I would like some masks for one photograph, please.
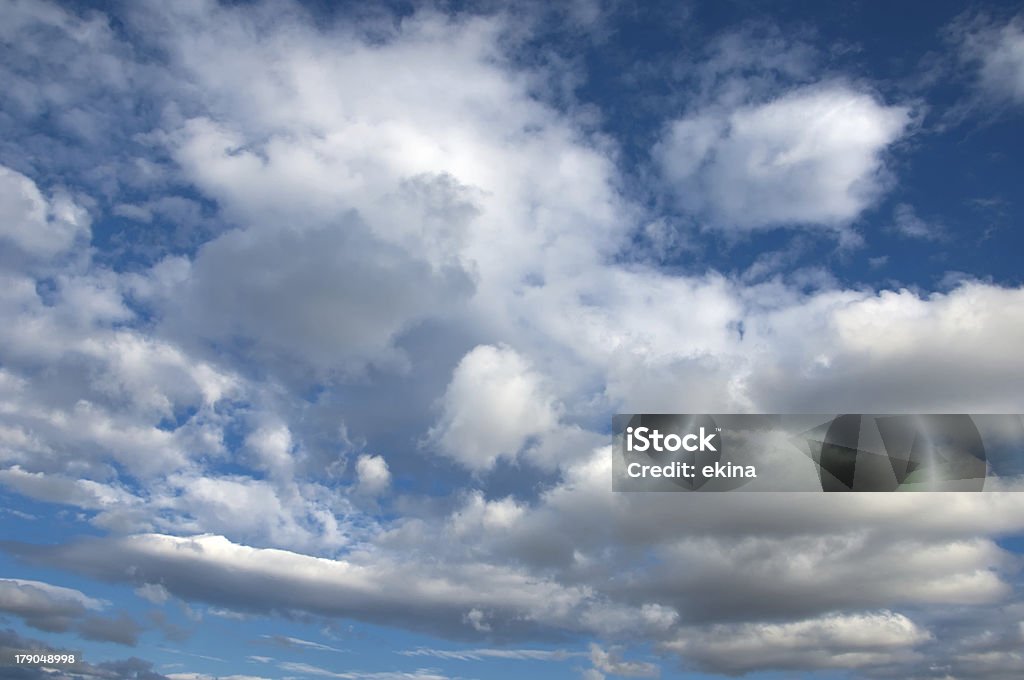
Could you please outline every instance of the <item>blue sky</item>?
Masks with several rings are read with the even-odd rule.
[[[74,649],[85,661],[60,675],[6,666],[8,676],[153,680],[577,678],[1012,679],[1024,673],[1024,602],[1021,589],[1024,495],[1019,480],[1003,480],[1004,493],[928,495],[612,494],[608,431],[612,413],[1024,413],[1024,289],[1019,266],[1024,102],[1024,8],[1016,4],[913,3],[399,3],[196,2],[6,3],[0,9],[0,619],[0,649]]]

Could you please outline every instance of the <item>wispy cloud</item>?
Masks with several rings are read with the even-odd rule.
[[[439,658],[465,661],[469,660],[478,661],[490,658],[519,660],[542,661],[562,661],[576,657],[587,656],[587,652],[575,652],[564,650],[525,649],[504,649],[480,648],[457,650],[459,649],[438,649],[421,647],[411,650],[405,650],[397,653],[406,656],[427,656]]]
[[[293,637],[281,635],[261,635],[262,639],[279,646],[291,648],[344,653],[350,650],[340,649],[324,644]]]

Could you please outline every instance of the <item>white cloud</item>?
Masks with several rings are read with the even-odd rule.
[[[791,670],[845,669],[892,665],[916,657],[912,649],[930,639],[930,634],[902,615],[884,611],[864,614],[839,614],[788,623],[773,623],[722,625],[699,631],[684,630],[678,640],[664,645],[714,673],[739,674],[757,670],[778,669]]]
[[[920,218],[912,206],[900,203],[894,208],[893,219],[893,227],[896,232],[908,238],[925,239],[937,239],[943,235],[943,230],[940,225],[931,224]]]
[[[756,403],[766,410],[813,412],[837,408],[837,412],[902,411],[914,410],[959,413],[1018,412],[1023,406],[1012,384],[1022,362],[1014,349],[1024,338],[1024,290],[967,281],[949,293],[923,296],[907,290],[839,296],[828,292],[801,304],[765,314],[763,322],[749,324],[755,337],[763,332],[788,339],[788,348],[773,346],[776,366],[753,372],[747,383]]]
[[[161,585],[157,583],[145,583],[135,589],[135,593],[140,597],[154,604],[163,604],[171,597],[166,589]]]
[[[408,365],[394,344],[424,320],[460,317],[467,311],[500,333],[509,290],[596,262],[613,252],[630,231],[624,203],[611,188],[615,170],[606,154],[578,131],[572,120],[531,97],[534,74],[514,71],[495,50],[505,25],[499,18],[448,18],[426,11],[408,17],[375,42],[340,26],[331,31],[314,31],[299,15],[211,8],[166,7],[149,18],[174,58],[172,67],[201,88],[200,112],[161,137],[186,176],[240,228],[206,244],[195,260],[192,275],[164,304],[171,331],[217,343],[293,377],[307,369],[356,372],[367,363],[394,370]],[[296,44],[282,28],[286,25],[304,38]],[[263,78],[267,64],[277,76]]]
[[[269,680],[264,676],[258,676],[238,674],[224,675],[209,675],[204,673],[190,672],[180,672],[166,675],[169,680]]]
[[[387,463],[382,456],[364,455],[359,456],[356,462],[356,469],[359,490],[372,496],[379,495],[388,489],[391,481],[391,475]]]
[[[336,550],[350,541],[349,527],[344,517],[350,507],[347,499],[313,483],[300,486],[294,483],[282,485],[245,476],[185,474],[171,476],[168,484],[152,502],[162,508],[175,510],[170,519],[154,521],[158,526],[180,532],[208,531],[225,533],[246,541],[308,550],[320,553]]]
[[[911,118],[907,107],[883,105],[872,95],[835,82],[793,89],[768,102],[721,110],[700,111],[671,123],[656,152],[666,178],[682,207],[707,219],[708,225],[733,231],[785,226],[821,226],[838,229],[849,224],[874,203],[886,186],[884,151],[905,133]]]
[[[293,455],[293,439],[290,430],[284,424],[277,424],[273,426],[262,427],[248,435],[245,442],[247,447],[255,453],[256,459],[255,463],[257,467],[285,480],[291,480],[294,462]]]
[[[12,607],[16,602],[30,607],[35,603],[43,601],[59,605],[64,604],[85,610],[99,610],[106,606],[104,602],[87,596],[80,591],[43,582],[23,579],[0,579],[0,583],[4,587],[6,607]]]
[[[309,649],[342,653],[348,651],[320,643],[284,635],[263,635],[260,637],[280,646],[304,649]]]
[[[115,484],[103,484],[88,479],[70,478],[58,474],[27,471],[16,465],[0,470],[0,483],[24,495],[44,501],[66,504],[88,509],[100,509],[115,506],[134,506],[142,501],[123,488]]]
[[[976,76],[978,84],[984,93],[997,102],[1024,103],[1024,20],[1020,15],[1001,25],[981,16],[977,16],[970,20],[961,20],[953,25],[953,33],[960,43],[961,57],[977,69]]]
[[[472,648],[455,650],[426,648],[421,647],[413,650],[405,650],[398,653],[407,656],[429,656],[441,659],[462,660],[479,660],[491,658],[521,660],[561,661],[571,658],[586,655],[581,652],[572,652],[560,649],[555,650],[537,649]]]
[[[479,609],[473,608],[464,616],[464,621],[470,625],[475,630],[480,633],[488,633],[492,631],[491,627],[486,621],[486,614]]]
[[[224,398],[238,394],[239,379],[204,360],[187,355],[175,345],[127,326],[137,318],[126,307],[116,275],[100,270],[89,274],[56,277],[55,290],[44,294],[28,276],[6,275],[0,299],[0,313],[13,322],[0,328],[0,351],[5,359],[0,386],[1,418],[8,432],[22,432],[22,446],[1,450],[5,463],[17,463],[30,472],[72,470],[74,476],[91,477],[110,473],[103,467],[108,459],[120,463],[131,474],[143,477],[185,466],[190,457],[219,451],[220,439],[215,430],[214,407]],[[170,429],[160,422],[192,408],[196,415]]]
[[[51,258],[67,251],[79,240],[87,240],[90,232],[90,221],[85,211],[66,196],[59,194],[49,201],[44,197],[35,183],[24,175],[4,166],[0,166],[0,238],[15,246],[30,258],[39,259]]]
[[[265,613],[290,610],[331,617],[355,617],[372,622],[400,625],[431,632],[464,630],[463,613],[476,608],[492,612],[490,624],[505,637],[520,636],[537,626],[552,625],[576,627],[574,611],[590,597],[589,589],[556,583],[515,567],[468,562],[427,564],[376,552],[353,552],[348,559],[325,559],[279,549],[250,548],[213,535],[186,538],[149,534],[68,545],[54,552],[45,548],[55,562],[99,577],[161,583],[171,594],[186,600],[196,598],[236,610]],[[276,585],[271,593],[263,586],[270,578]]]
[[[439,423],[431,430],[430,437],[441,453],[474,470],[485,470],[492,467],[500,456],[514,459],[533,437],[542,436],[556,427],[558,419],[557,406],[542,376],[533,369],[527,360],[511,348],[482,345],[475,348],[460,361],[442,400],[443,410]]]
[[[279,662],[278,667],[287,672],[304,674],[306,676],[337,678],[344,680],[458,680],[430,669],[419,669],[412,671],[349,671],[339,672],[306,663],[296,662]]]
[[[464,539],[479,532],[484,533],[510,529],[524,514],[526,509],[511,496],[497,500],[486,500],[481,492],[477,491],[469,494],[463,505],[452,513],[449,522],[451,530],[455,536]]]
[[[687,563],[692,567],[685,573],[674,573],[667,568],[651,569],[650,586],[666,594],[665,601],[702,618],[725,618],[730,612],[743,616],[804,615],[841,607],[881,607],[889,604],[956,605],[979,605],[997,602],[1011,595],[1012,586],[1000,577],[1009,557],[990,541],[921,540],[902,545],[873,546],[854,533],[773,539],[771,543],[753,537],[740,540],[693,539],[681,540],[658,552],[673,564]],[[867,575],[885,571],[888,577],[881,583]],[[687,600],[668,593],[690,593]]]
[[[590,647],[590,660],[597,670],[603,673],[627,677],[656,677],[660,674],[660,670],[655,664],[648,662],[629,661],[621,659],[616,650],[606,650],[599,645],[592,643]]]
[[[236,613],[303,613],[402,626],[447,636],[527,637],[577,631],[626,642],[678,642],[682,633],[709,642],[706,664],[729,664],[732,649],[707,637],[721,629],[748,652],[775,635],[788,645],[769,665],[792,668],[908,661],[923,632],[900,613],[832,614],[880,608],[984,607],[1009,597],[1008,556],[993,539],[1024,528],[1020,494],[826,498],[631,497],[610,493],[605,415],[615,411],[1020,411],[1024,305],[1021,290],[967,280],[946,294],[845,288],[823,275],[811,294],[763,266],[757,284],[715,271],[699,276],[619,263],[620,248],[649,217],[619,192],[613,145],[584,133],[580,121],[532,96],[540,74],[515,68],[504,53],[505,20],[418,12],[387,27],[317,27],[295,6],[177,4],[133,8],[121,29],[145,34],[171,60],[140,80],[103,19],[75,21],[55,7],[44,18],[105,59],[63,59],[76,69],[108,62],[99,81],[163,111],[162,128],[145,135],[180,182],[215,208],[221,229],[193,253],[167,257],[146,271],[126,275],[80,260],[46,286],[27,274],[4,274],[0,312],[0,481],[23,494],[88,509],[113,538],[40,550],[68,568],[135,585],[148,597],[208,601]],[[708,85],[711,94],[670,127],[658,154],[680,206],[718,229],[749,230],[791,225],[846,230],[887,187],[886,152],[907,133],[911,113],[843,80],[798,86],[766,78]],[[5,239],[24,250],[55,257],[88,236],[88,221],[21,174],[2,174]],[[392,475],[430,468],[413,444],[427,432],[435,451],[480,474],[501,460],[533,463],[546,474],[537,487],[477,476],[450,501],[385,494]],[[360,408],[384,435],[355,460],[356,485],[343,487],[333,473],[347,452],[336,432]],[[112,189],[121,216],[193,220],[195,204],[125,198]],[[588,677],[654,671],[598,646]],[[780,49],[768,62],[785,80],[808,81],[800,51]],[[387,522],[357,513],[347,496],[355,490],[390,504]],[[756,67],[739,43],[724,44],[715,57],[724,71]],[[891,633],[895,649],[861,635],[871,627]],[[103,119],[68,118],[82,136]],[[93,101],[66,87],[67,101]],[[736,652],[736,669],[756,662]],[[531,465],[514,471],[533,482]]]

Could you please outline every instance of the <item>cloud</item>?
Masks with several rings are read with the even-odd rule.
[[[65,195],[57,194],[52,200],[46,200],[33,180],[7,167],[0,166],[0,238],[21,251],[26,257],[37,259],[51,258],[67,251],[78,241],[87,241],[90,233],[90,222],[86,212]]]
[[[169,680],[166,676],[154,671],[152,663],[133,657],[125,659],[103,661],[95,664],[83,661],[81,651],[55,647],[37,640],[23,637],[14,630],[0,630],[0,669],[4,673],[4,677],[13,680]],[[54,654],[75,654],[76,660],[75,664],[62,665],[55,668],[33,665],[12,663],[15,655],[25,653]]]
[[[945,293],[846,286],[819,270],[810,287],[783,272],[796,263],[766,258],[747,278],[686,262],[671,270],[628,255],[635,238],[650,223],[665,250],[675,246],[671,223],[628,192],[615,141],[599,136],[578,107],[555,108],[536,94],[550,76],[515,59],[509,16],[443,15],[426,9],[382,22],[316,22],[297,5],[152,4],[127,8],[114,29],[104,14],[17,2],[3,69],[11,141],[40,125],[0,180],[5,251],[0,316],[0,482],[27,497],[70,505],[110,535],[54,546],[9,546],[15,555],[137,587],[144,598],[208,602],[219,612],[345,617],[458,639],[503,641],[581,635],[601,637],[586,676],[653,673],[649,662],[624,660],[617,644],[658,645],[711,668],[811,668],[832,662],[871,668],[883,656],[909,678],[920,648],[964,637],[932,620],[950,607],[991,612],[1013,597],[1013,561],[996,539],[1024,529],[1017,494],[821,498],[629,496],[611,493],[605,418],[614,411],[1021,411],[1022,289],[965,279]],[[668,125],[656,154],[676,208],[712,229],[739,232],[795,226],[848,234],[890,185],[889,153],[911,130],[911,112],[860,83],[821,75],[801,46],[774,34],[774,48],[752,54],[743,35],[720,42],[689,109]],[[156,255],[123,261],[92,233],[82,205],[94,216],[151,223]],[[1011,671],[1017,652],[1001,643],[940,653]],[[53,627],[73,601],[20,585],[17,596],[37,603],[36,622]],[[99,635],[132,641],[132,624],[78,608],[69,614]],[[283,672],[344,677],[433,677],[434,671],[357,673],[297,665]],[[167,220],[201,225],[199,241],[169,246],[162,227]],[[528,649],[473,648],[481,659],[539,658]],[[377,517],[359,512],[351,499],[363,493],[384,507]],[[890,649],[862,631],[874,626],[901,643]],[[40,54],[23,36],[39,31],[54,48]],[[55,189],[65,174],[79,189],[71,200]],[[708,636],[724,630],[747,656]],[[789,645],[775,657],[764,642],[775,635]],[[706,639],[705,657],[685,644]],[[342,475],[352,457],[357,481]],[[56,114],[56,132],[39,122]],[[903,225],[921,232],[915,213]]]
[[[660,676],[660,670],[655,664],[647,662],[627,661],[620,658],[615,650],[604,650],[600,645],[591,643],[590,648],[590,659],[595,668],[602,673],[626,677],[656,677]]]
[[[998,651],[1000,652],[968,653],[956,658],[957,666],[961,673],[970,673],[982,678],[996,678],[1009,680],[1024,671],[1024,654],[1017,652]]]
[[[407,656],[426,656],[449,660],[476,661],[491,658],[536,661],[561,661],[571,658],[586,655],[582,652],[572,652],[564,650],[524,649],[509,649],[477,648],[453,650],[426,648],[421,647],[413,650],[405,650],[398,653]]]
[[[133,505],[139,500],[125,490],[113,485],[106,485],[84,479],[73,479],[53,474],[35,473],[27,472],[16,464],[0,471],[0,483],[26,496],[46,501],[77,506],[81,508],[96,509],[119,505]]]
[[[770,669],[807,671],[825,669],[845,669],[892,665],[918,659],[912,648],[930,639],[930,635],[903,615],[884,611],[867,614],[840,614],[782,624],[767,623],[720,626],[698,631],[684,631],[679,639],[665,645],[709,672],[733,675]]]
[[[173,623],[169,618],[165,611],[157,609],[153,609],[148,612],[147,618],[154,628],[158,629],[166,641],[183,645],[192,635],[195,630]]]
[[[107,641],[129,646],[136,646],[138,638],[143,629],[137,622],[125,613],[122,613],[116,617],[109,617],[91,616],[84,619],[78,627],[78,632],[84,639],[100,641]]]
[[[411,563],[395,563],[386,555],[365,555],[357,561],[324,559],[277,549],[256,549],[232,543],[219,536],[201,536],[187,539],[153,534],[77,543],[52,552],[44,548],[12,548],[26,557],[49,552],[47,559],[70,568],[78,560],[85,560],[73,568],[104,579],[162,583],[169,592],[185,600],[196,599],[238,610],[264,613],[298,611],[329,617],[356,617],[370,622],[391,623],[434,632],[445,631],[455,636],[466,635],[461,613],[478,606],[502,615],[503,634],[521,636],[528,628],[556,621],[565,626],[571,619],[571,613],[586,597],[586,590],[539,579],[513,568],[482,564],[441,564],[418,571]],[[273,595],[263,592],[267,581],[277,582]],[[134,567],[126,573],[125,563]]]
[[[334,371],[358,371],[367,362],[401,368],[404,358],[392,345],[399,335],[429,315],[441,315],[472,293],[473,283],[464,271],[452,266],[434,270],[428,263],[399,248],[368,238],[357,216],[340,216],[334,225],[294,231],[283,227],[270,233],[231,231],[204,245],[193,264],[187,281],[166,304],[171,332],[201,338],[243,358],[302,373],[310,368],[325,376]]]
[[[129,327],[137,318],[125,291],[138,282],[133,276],[130,284],[107,270],[95,269],[86,273],[61,274],[42,289],[31,276],[7,274],[0,307],[8,318],[21,320],[0,329],[0,350],[5,358],[0,373],[0,403],[4,404],[0,437],[0,483],[27,496],[86,509],[95,525],[114,531],[150,530],[167,522],[176,527],[213,522],[250,539],[271,536],[277,541],[309,544],[308,521],[317,524],[316,539],[335,545],[344,542],[338,519],[345,499],[326,492],[322,485],[301,488],[295,485],[293,463],[307,461],[304,447],[275,451],[268,427],[276,425],[260,410],[250,411],[253,423],[236,420],[235,406],[244,398],[258,399],[261,391],[243,377],[143,329]],[[201,468],[225,458],[224,431],[229,426],[248,431],[254,459],[248,460],[253,474],[275,473],[273,482],[238,476],[202,475]],[[259,512],[229,513],[211,490],[262,504]],[[162,515],[158,508],[176,508],[181,512]],[[274,508],[281,514],[269,517],[266,509]]]
[[[974,68],[977,86],[994,103],[1024,104],[1024,19],[1017,16],[1004,23],[999,23],[984,15],[979,14],[972,16],[963,16],[951,27],[951,33],[959,45],[961,59]]]
[[[109,603],[88,597],[78,590],[52,585],[44,582],[16,579],[0,579],[0,611],[19,616],[29,627],[48,632],[64,632],[73,631],[85,639],[111,642],[131,646],[135,645],[143,628],[123,611],[114,617],[103,616],[97,613],[107,607]]]
[[[167,317],[167,330],[183,337],[199,337],[278,374],[290,377],[360,371],[368,365],[400,371],[409,358],[394,345],[419,324],[507,306],[507,290],[612,253],[629,230],[623,203],[610,188],[615,177],[611,160],[564,115],[532,97],[535,74],[517,71],[495,50],[508,26],[500,17],[447,17],[425,10],[404,19],[377,41],[339,25],[329,31],[315,30],[297,11],[293,14],[208,8],[152,9],[137,20],[154,29],[171,56],[170,68],[205,92],[194,114],[161,138],[192,185],[221,206],[224,218],[240,227],[203,245],[181,290],[158,305]],[[302,49],[281,31],[282,21],[304,37]],[[260,64],[272,64],[279,77],[268,81]],[[238,87],[245,82],[264,82],[265,88]],[[249,39],[254,32],[265,36],[258,45]],[[585,235],[575,227],[583,221],[589,226]]]
[[[953,505],[945,495],[907,499],[875,496],[828,500],[812,496],[796,500],[762,494],[752,498],[686,498],[606,493],[611,453],[601,448],[590,459],[569,469],[565,482],[546,492],[534,507],[520,508],[514,520],[495,532],[472,534],[472,552],[453,551],[444,558],[453,562],[486,554],[499,562],[512,558],[577,582],[583,579],[610,597],[580,613],[581,622],[610,635],[648,635],[657,639],[688,621],[707,622],[780,616],[797,618],[818,615],[846,607],[983,605],[1005,598],[1012,590],[1004,575],[1010,556],[981,535],[997,536],[1021,530],[1020,520],[1009,520],[1019,502],[1014,493],[992,497],[961,497]],[[621,573],[635,575],[611,589],[602,585]],[[652,560],[642,570],[635,567],[638,551]],[[429,533],[421,538],[425,546],[439,541]],[[870,574],[887,573],[882,584]],[[421,523],[416,528],[421,535],[427,530]]]
[[[513,529],[526,513],[527,507],[512,496],[488,501],[480,490],[467,494],[462,504],[451,513],[445,528],[460,540],[483,539],[489,534]],[[475,609],[467,614],[467,619],[480,629],[484,629],[484,613]]]
[[[757,403],[780,410],[822,411],[836,405],[842,412],[905,411],[909,408],[937,412],[1017,412],[1021,407],[1004,375],[1019,363],[1011,349],[1024,329],[1019,319],[1024,310],[1024,291],[969,281],[946,294],[939,293],[923,296],[908,290],[890,291],[848,297],[825,293],[797,307],[766,314],[764,330],[792,338],[789,351],[775,350],[776,367],[752,373],[748,385]],[[815,306],[825,323],[818,325],[810,317]],[[802,335],[793,323],[803,327]]]
[[[654,153],[682,208],[706,219],[709,226],[739,231],[790,226],[820,227],[839,229],[851,223],[881,195],[887,184],[884,152],[907,131],[911,113],[905,106],[887,106],[868,93],[839,81],[792,89],[767,102],[697,112],[672,122]]]
[[[387,463],[382,456],[364,455],[358,457],[356,464],[356,470],[358,481],[358,487],[360,491],[372,496],[378,495],[387,490],[391,482],[391,475]]]
[[[274,426],[262,427],[250,433],[246,438],[245,444],[247,448],[254,452],[256,460],[254,466],[268,473],[272,476],[284,479],[291,479],[294,472],[295,454],[292,433],[284,424],[275,424]]]
[[[6,431],[15,438],[3,457],[7,465],[20,464],[26,473],[59,473],[71,466],[75,476],[102,483],[110,481],[104,466],[111,460],[123,465],[128,474],[145,477],[184,465],[192,455],[216,452],[220,443],[212,431],[212,406],[238,389],[238,380],[201,359],[193,359],[172,344],[126,327],[135,317],[126,304],[116,276],[101,270],[79,275],[71,273],[57,276],[47,291],[37,287],[35,279],[14,273],[6,277],[0,307],[7,318],[20,320],[0,330],[0,350],[5,358],[0,388]],[[195,415],[172,429],[166,421],[190,409]],[[96,488],[79,490],[72,498],[92,495]]]
[[[532,438],[540,437],[556,427],[558,419],[557,406],[543,379],[520,354],[508,347],[477,346],[461,360],[442,399],[443,411],[439,422],[429,433],[440,452],[473,470],[491,469],[500,457],[514,459]]]
[[[276,645],[288,648],[299,649],[336,652],[344,652],[348,651],[329,646],[324,644],[293,637],[281,635],[263,635],[262,638]]]
[[[931,224],[920,218],[912,206],[902,203],[894,207],[893,220],[893,229],[899,234],[908,238],[928,240],[935,240],[945,237],[944,229],[939,225]]]
[[[301,673],[308,676],[336,678],[344,680],[456,680],[431,669],[419,669],[412,671],[380,671],[376,672],[350,671],[339,672],[306,663],[294,662],[282,662],[277,664],[280,669],[292,673]]]
[[[480,633],[488,633],[492,631],[490,624],[486,621],[486,615],[481,609],[473,608],[463,617],[463,621],[469,624],[475,630]]]
[[[542,636],[549,626],[628,639],[671,640],[685,631],[779,617],[800,621],[846,608],[979,606],[1001,601],[1011,590],[1002,575],[1009,567],[1009,555],[978,534],[997,536],[1021,529],[1015,493],[958,496],[951,504],[949,494],[831,499],[811,496],[797,503],[763,494],[754,498],[698,499],[639,495],[635,498],[597,492],[608,484],[608,451],[599,451],[592,461],[571,470],[566,482],[545,494],[536,507],[521,508],[501,529],[472,540],[454,540],[421,521],[410,525],[410,536],[390,535],[380,549],[354,554],[345,560],[329,560],[278,550],[246,548],[213,536],[182,539],[156,535],[92,541],[51,548],[7,545],[12,553],[104,579],[161,582],[174,596],[257,613],[301,611],[320,616],[341,616],[423,630],[455,638],[480,636],[480,628],[466,624],[466,611],[478,611],[488,627],[482,634],[502,639]],[[634,574],[637,551],[647,554],[652,566],[616,587],[604,586],[615,573]],[[677,502],[701,501],[690,513]],[[513,555],[524,569],[503,567]],[[261,585],[270,578],[278,585],[271,594]],[[676,519],[681,511],[694,519],[682,526]],[[556,580],[538,580],[537,573],[556,574]],[[569,537],[554,544],[546,537]],[[871,575],[885,572],[884,583]]]
[[[185,672],[181,673],[172,673],[167,676],[168,680],[270,680],[263,676],[258,676],[238,674],[224,675],[211,675],[203,673],[193,672]]]
[[[65,631],[72,627],[73,623],[90,612],[104,609],[105,603],[88,597],[79,591],[73,589],[56,586],[43,582],[17,579],[0,579],[0,610],[21,617],[30,627],[48,631]]]
[[[329,552],[350,541],[349,527],[335,516],[351,508],[347,497],[333,497],[325,487],[315,484],[299,484],[292,482],[282,485],[248,476],[234,475],[211,476],[185,474],[169,477],[169,486],[161,490],[161,505],[178,511],[165,525],[184,531],[201,528],[208,531],[222,531],[257,542]]]

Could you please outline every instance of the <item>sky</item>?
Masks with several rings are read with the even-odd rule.
[[[925,494],[656,494],[611,492],[610,424],[614,413],[1024,413],[1024,284],[1020,270],[1024,136],[1024,5],[951,2],[436,2],[67,2],[3,0],[0,6],[0,644],[4,678],[63,680],[433,680],[581,678],[1002,680],[1024,676],[1024,481],[1006,480],[1007,492]],[[55,673],[9,660],[26,649],[74,652],[80,661]]]

